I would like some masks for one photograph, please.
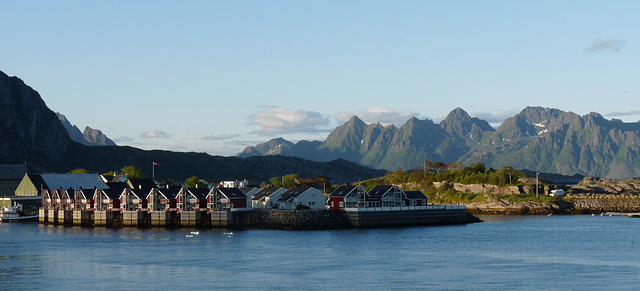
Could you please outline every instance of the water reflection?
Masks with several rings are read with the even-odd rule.
[[[323,289],[366,289],[414,289],[418,287],[438,289],[539,289],[542,281],[547,286],[570,288],[577,282],[582,286],[605,286],[632,287],[636,285],[630,278],[640,278],[640,250],[636,246],[640,241],[639,220],[622,217],[558,216],[493,216],[481,216],[487,222],[458,226],[316,231],[157,229],[124,228],[120,229],[68,227],[33,224],[0,224],[0,290],[31,289],[95,288],[124,289],[144,287],[151,289],[179,288]]]

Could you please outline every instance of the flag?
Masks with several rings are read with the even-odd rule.
[[[154,166],[159,165],[161,164],[154,162],[153,163]]]

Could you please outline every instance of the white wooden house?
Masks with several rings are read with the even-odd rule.
[[[268,187],[262,189],[255,193],[251,199],[251,204],[253,208],[272,209],[279,209],[279,204],[278,199],[283,193],[287,191],[287,189],[282,187],[278,188],[272,188]]]
[[[320,190],[310,187],[305,188],[292,188],[283,193],[278,199],[279,209],[287,209],[291,210],[298,209],[326,209],[326,197]]]
[[[254,187],[246,187],[242,188],[238,188],[245,194],[246,198],[246,206],[248,207],[252,207],[252,198],[256,193],[260,191],[260,188]]]

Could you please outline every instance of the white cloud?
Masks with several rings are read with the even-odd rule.
[[[258,144],[263,143],[266,141],[264,140],[248,140],[250,141],[244,140],[232,140],[224,142],[224,144],[236,146],[240,146],[244,147],[249,146],[254,146]]]
[[[329,122],[328,118],[317,112],[286,108],[266,107],[265,109],[255,114],[249,115],[249,125],[258,125],[262,128],[255,132],[261,135],[270,135],[286,133],[320,132],[327,130],[322,127],[326,126]]]
[[[602,38],[598,38],[592,43],[590,47],[585,50],[585,52],[587,52],[594,53],[606,50],[612,50],[616,52],[623,48],[626,42],[625,41],[617,40],[610,40],[606,41],[601,39]]]
[[[148,139],[157,138],[170,138],[171,136],[171,135],[161,130],[154,130],[143,133],[139,136],[142,138],[150,138]]]
[[[362,120],[366,123],[380,123],[385,125],[390,124],[401,125],[403,124],[412,117],[420,115],[416,112],[398,111],[391,109],[379,107],[374,107],[359,111],[353,111],[343,112],[336,114],[335,118],[341,122],[346,122],[354,115],[358,116]]]
[[[614,116],[618,117],[627,116],[631,116],[640,115],[640,110],[630,110],[632,111],[618,112],[612,112],[608,114],[605,115],[609,116]]]
[[[203,140],[225,140],[235,138],[240,136],[240,134],[224,134],[220,135],[211,135],[200,138]]]
[[[113,141],[117,143],[124,142],[130,142],[134,140],[132,137],[126,136],[121,136],[123,137],[118,137],[113,139]]]

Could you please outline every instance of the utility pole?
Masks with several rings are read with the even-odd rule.
[[[539,189],[538,184],[538,174],[540,173],[536,172],[536,199],[538,199],[538,187]]]

